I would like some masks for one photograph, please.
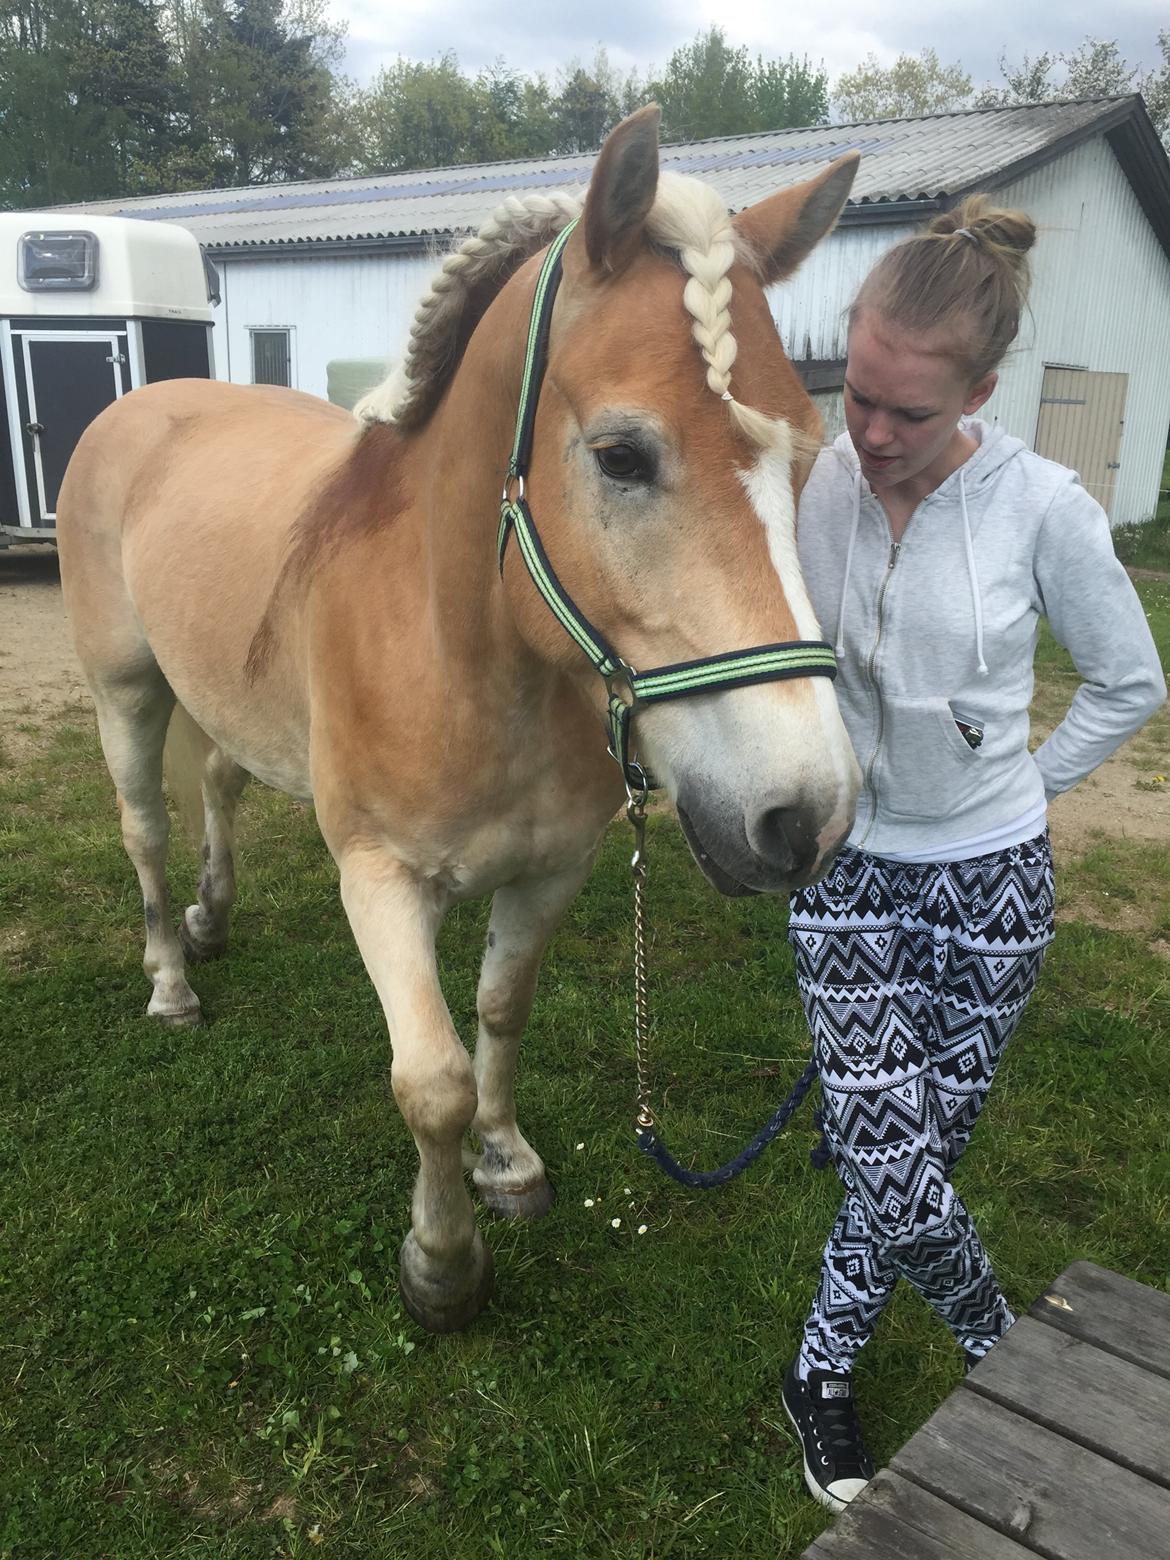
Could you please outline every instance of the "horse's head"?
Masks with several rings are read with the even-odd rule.
[[[782,348],[763,289],[791,272],[836,220],[852,182],[857,157],[843,157],[819,177],[767,199],[730,220],[720,199],[698,181],[658,173],[657,109],[643,109],[612,132],[597,163],[580,223],[564,253],[564,276],[552,320],[547,371],[540,394],[526,497],[555,570],[582,610],[626,662],[639,670],[782,642],[819,639],[819,629],[800,576],[795,539],[795,503],[819,442],[821,420]],[[858,783],[857,768],[828,678],[813,676],[712,692],[639,709],[633,723],[638,752],[675,801],[689,842],[705,874],[725,893],[786,890],[817,877],[850,827]],[[576,675],[601,707],[606,689],[535,592],[513,548],[504,573],[513,612],[529,643]],[[531,296],[531,269],[515,283]]]

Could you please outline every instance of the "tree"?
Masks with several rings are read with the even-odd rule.
[[[1130,65],[1121,55],[1116,41],[1086,37],[1075,51],[1052,54],[1045,52],[1033,59],[1026,55],[1018,66],[1009,64],[1005,55],[1000,55],[999,64],[1005,86],[985,88],[976,99],[976,107],[990,107],[1125,94],[1137,90],[1138,68]],[[1064,79],[1053,80],[1053,72],[1062,70]]]
[[[472,160],[472,129],[477,107],[473,84],[460,72],[456,56],[449,52],[427,65],[400,58],[381,70],[368,91],[357,96],[360,145],[358,165],[366,171],[433,168]]]
[[[1161,66],[1147,73],[1141,83],[1141,89],[1152,120],[1170,153],[1170,30],[1162,30],[1158,36],[1158,43],[1162,56]]]
[[[771,130],[828,123],[829,116],[828,77],[823,67],[813,68],[807,58],[798,61],[793,57],[767,60],[757,56],[753,85],[754,129]]]
[[[833,88],[832,97],[840,119],[847,121],[908,117],[949,112],[968,107],[972,92],[972,78],[958,65],[942,66],[935,50],[926,48],[918,56],[900,55],[890,67],[883,67],[871,53],[855,71],[839,77]]]
[[[566,154],[597,150],[610,130],[651,95],[649,89],[641,88],[635,71],[624,78],[611,66],[605,47],[599,47],[589,68],[576,59],[558,73],[558,89],[551,104],[555,151]]]
[[[647,94],[662,106],[662,136],[666,141],[688,140],[745,133],[757,128],[753,98],[753,67],[746,48],[731,48],[722,30],[713,26],[705,33],[698,34],[693,42],[673,52],[661,77],[647,82]]]
[[[151,0],[17,0],[0,10],[0,198],[6,205],[26,207],[130,193],[151,188],[153,159],[165,152],[171,133],[170,71],[157,5]]]

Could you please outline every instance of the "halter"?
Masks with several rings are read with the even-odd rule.
[[[525,496],[525,478],[530,464],[538,396],[547,364],[549,328],[561,275],[563,251],[576,224],[576,219],[561,230],[549,248],[540,271],[529,326],[526,356],[513,445],[502,499],[497,548],[501,575],[508,541],[513,532],[531,578],[551,611],[606,683],[608,697],[609,751],[620,766],[631,799],[644,796],[657,784],[630,754],[630,718],[644,705],[760,683],[806,676],[835,676],[837,668],[832,646],[824,641],[799,641],[773,644],[667,665],[640,674],[619,656],[580,609],[559,580],[540,539]]]

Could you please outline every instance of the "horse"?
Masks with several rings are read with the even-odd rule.
[[[817,639],[795,549],[795,502],[819,438],[819,417],[778,339],[763,288],[791,272],[836,220],[855,175],[855,155],[735,216],[704,184],[659,170],[657,109],[636,112],[606,138],[583,202],[564,197],[511,198],[451,256],[418,308],[402,368],[354,415],[293,390],[179,379],[135,390],[100,415],[81,438],[61,490],[57,528],[64,596],[144,905],[148,1013],[173,1026],[201,1020],[186,966],[224,952],[235,889],[232,846],[236,805],[250,775],[310,803],[339,872],[342,904],[389,1025],[392,1093],[417,1145],[419,1166],[398,1274],[406,1310],[431,1332],[464,1327],[489,1300],[494,1272],[463,1174],[466,1134],[478,1138],[473,1187],[491,1213],[539,1218],[553,1201],[543,1162],[517,1126],[512,1084],[545,942],[585,878],[628,779],[606,750],[607,705],[634,706],[637,752],[674,803],[700,867],[722,892],[783,892],[820,874],[851,825],[859,778],[828,677],[754,682],[644,706],[606,686],[536,588],[516,545],[499,552],[500,485],[522,390],[533,300],[552,241],[562,245],[524,495],[558,575],[620,653],[623,668],[729,654],[757,644]],[[435,934],[450,905],[492,893],[473,1062],[440,993]],[[173,926],[165,882],[164,748],[203,812],[202,869],[195,902]]]

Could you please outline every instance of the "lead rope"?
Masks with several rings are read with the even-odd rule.
[[[635,1132],[640,1148],[669,1176],[684,1186],[706,1190],[725,1185],[747,1169],[779,1134],[797,1110],[819,1074],[815,1059],[810,1060],[791,1092],[747,1146],[731,1160],[710,1171],[698,1171],[685,1168],[669,1152],[657,1131],[652,1109],[648,1055],[650,1026],[647,978],[645,888],[648,868],[646,853],[646,790],[628,790],[627,818],[633,827],[635,846],[630,866],[634,882],[634,1020],[637,1102]],[[816,1169],[825,1169],[831,1157],[824,1133],[821,1112],[816,1113],[816,1123],[823,1135],[809,1155]]]

